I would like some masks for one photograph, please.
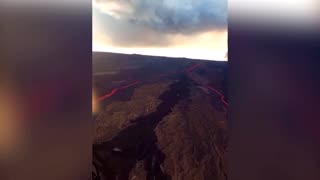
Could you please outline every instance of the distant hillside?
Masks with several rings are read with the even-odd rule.
[[[207,61],[205,60],[194,59],[182,58],[163,57],[157,56],[151,56],[132,54],[121,54],[117,53],[101,52],[93,52],[92,56],[93,62],[93,72],[97,72],[100,70],[104,70],[108,67],[115,67],[120,66],[126,64],[130,62],[133,64],[138,63],[142,63],[158,65],[162,66],[167,65],[169,64],[164,63],[168,61],[170,65],[174,65],[177,64],[182,65],[186,65],[199,61]],[[211,65],[212,64],[225,67],[227,66],[227,62],[223,61],[213,61],[209,60]]]

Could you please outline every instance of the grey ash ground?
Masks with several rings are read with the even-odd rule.
[[[219,95],[209,90],[208,87],[213,87],[226,97],[227,87],[227,79],[226,72],[228,67],[226,62],[203,61],[177,58],[156,57],[135,55],[126,55],[107,53],[93,53],[93,62],[94,84],[99,96],[104,96],[116,88],[125,86],[130,82],[138,80],[142,82],[120,90],[100,102],[100,110],[95,116],[95,132],[93,150],[93,163],[99,177],[103,180],[182,180],[227,180],[227,167],[225,159],[227,151],[227,126],[226,113]],[[185,70],[199,63],[202,64],[191,72]],[[193,81],[188,73],[192,73],[197,82]]]

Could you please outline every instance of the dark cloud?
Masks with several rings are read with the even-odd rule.
[[[225,28],[227,24],[226,19],[227,21],[226,14],[227,12],[225,0],[199,0],[195,1],[189,0],[182,1],[174,0],[166,0],[155,1],[158,3],[147,3],[151,1],[145,0],[140,0],[139,3],[132,3],[133,9],[135,10],[132,17],[128,17],[128,19],[134,19],[136,23],[141,24],[156,30],[168,33],[181,33],[185,34],[211,30]],[[144,18],[149,17],[151,18]]]
[[[97,38],[103,38],[103,36],[110,39],[110,40],[113,45],[125,47],[138,46],[142,47],[151,45],[158,46],[166,46],[171,43],[167,35],[159,33],[145,27],[129,23],[125,21],[118,20],[111,16],[106,14],[97,12],[93,12],[97,19],[92,22],[97,25],[97,29],[95,30],[99,37]]]
[[[128,45],[131,42],[135,44],[140,43],[147,45],[148,44],[165,45],[169,43],[168,36],[175,34],[190,35],[207,31],[224,30],[227,28],[227,0],[99,0],[97,8],[93,10],[97,17],[98,23],[104,24],[107,33],[111,36],[115,43],[120,44],[124,43]],[[109,9],[99,13],[95,13],[98,9],[103,10],[103,7]]]

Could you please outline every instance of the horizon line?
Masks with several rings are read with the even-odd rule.
[[[176,58],[181,58],[193,60],[200,60],[213,61],[224,62],[228,62],[228,61],[227,57],[226,59],[212,59],[204,58],[198,57],[200,58],[194,57],[190,57],[176,56],[172,55],[174,56],[168,56],[152,54],[145,53],[147,54],[135,53],[123,52],[119,52],[99,50],[92,50],[92,52],[98,52],[113,53],[118,54],[135,55],[150,56],[159,57]]]

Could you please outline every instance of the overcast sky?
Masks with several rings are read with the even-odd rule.
[[[190,58],[214,60],[226,60],[225,56],[227,52],[227,0],[93,0],[93,51],[100,51],[124,53],[134,53],[139,54]]]

